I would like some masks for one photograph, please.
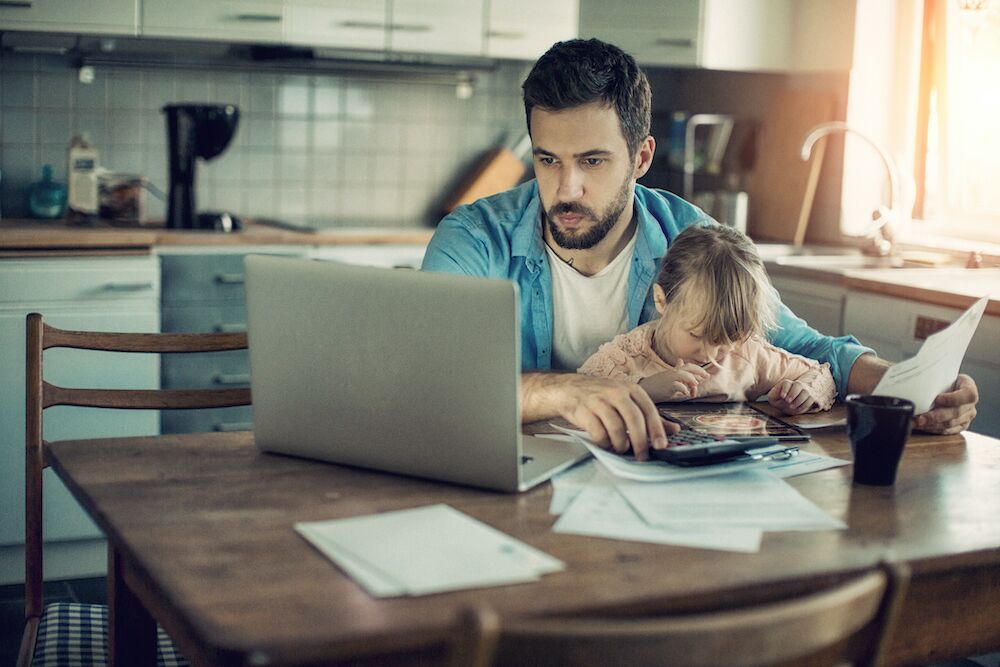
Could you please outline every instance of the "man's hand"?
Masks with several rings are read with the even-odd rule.
[[[698,385],[710,376],[708,372],[702,367],[692,363],[685,363],[683,359],[678,359],[676,365],[669,369],[643,379],[639,384],[655,402],[692,398],[696,396]]]
[[[943,434],[953,434],[958,433],[966,429],[977,414],[976,405],[978,401],[978,390],[974,380],[968,375],[960,374],[952,390],[939,394],[935,399],[931,410],[916,417],[913,424],[918,429],[932,433]]]
[[[524,373],[522,377],[522,421],[532,422],[558,415],[586,431],[592,441],[599,446],[623,453],[631,447],[636,460],[646,460],[649,446],[659,449],[667,447],[667,432],[674,433],[679,430],[679,426],[662,418],[648,394],[636,384],[574,373]]]

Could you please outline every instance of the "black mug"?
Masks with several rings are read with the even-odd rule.
[[[846,397],[847,413],[847,430],[854,458],[853,481],[859,484],[888,486],[894,484],[899,463],[911,429],[914,406],[912,401],[888,396],[853,394]]]

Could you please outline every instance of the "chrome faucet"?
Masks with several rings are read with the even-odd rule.
[[[877,152],[885,167],[889,179],[890,193],[887,207],[880,206],[872,212],[872,219],[875,224],[870,233],[873,244],[871,248],[863,248],[864,251],[881,256],[888,255],[892,249],[892,233],[889,224],[895,217],[895,208],[901,201],[899,173],[893,160],[886,150],[878,143],[865,134],[841,121],[833,121],[818,124],[808,132],[802,144],[800,156],[803,161],[809,161],[813,145],[821,138],[834,132],[852,133],[865,141]]]

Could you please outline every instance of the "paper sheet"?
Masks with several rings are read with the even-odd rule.
[[[891,366],[882,378],[872,393],[907,399],[915,403],[915,414],[922,414],[930,409],[936,396],[942,392],[952,388],[969,345],[990,298],[982,297],[948,327],[927,337],[920,349],[914,357]]]
[[[847,527],[843,522],[830,516],[781,479],[766,470],[747,470],[724,476],[680,481],[669,484],[648,484],[618,480],[617,485],[619,491],[646,522],[655,525],[741,526],[766,530],[814,530],[841,529]]]
[[[556,515],[561,514],[591,480],[597,472],[597,468],[592,459],[581,462],[551,479],[553,492],[548,513]]]
[[[553,527],[555,532],[634,541],[751,553],[759,550],[762,536],[761,531],[754,528],[717,526],[653,526],[644,521],[619,493],[609,473],[601,470],[579,493]]]
[[[563,562],[445,505],[433,505],[383,514],[322,522],[307,522],[296,524],[295,529],[376,597],[427,594],[462,589],[535,581],[542,575],[564,569]]]

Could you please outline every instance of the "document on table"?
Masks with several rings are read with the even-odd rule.
[[[930,409],[936,396],[953,386],[968,347],[990,298],[983,296],[948,327],[927,337],[920,349],[914,357],[891,366],[886,372],[872,393],[911,400],[915,405],[915,414],[922,414]]]
[[[826,513],[777,476],[765,470],[748,470],[730,474],[721,479],[712,477],[674,482],[669,484],[648,484],[619,480],[617,486],[618,490],[645,521],[651,525],[676,526],[739,526],[764,530],[820,530],[845,528],[846,524]]]
[[[694,525],[651,525],[643,519],[618,491],[615,481],[609,473],[599,469],[572,501],[552,528],[555,532],[625,540],[691,547],[752,553],[759,550],[763,532],[758,529],[738,526]],[[673,485],[655,485],[641,484],[650,488]]]
[[[448,506],[440,504],[374,515],[321,522],[304,522],[295,524],[295,530],[375,597],[414,596],[456,590],[536,581],[544,574],[565,570],[562,562]]]

